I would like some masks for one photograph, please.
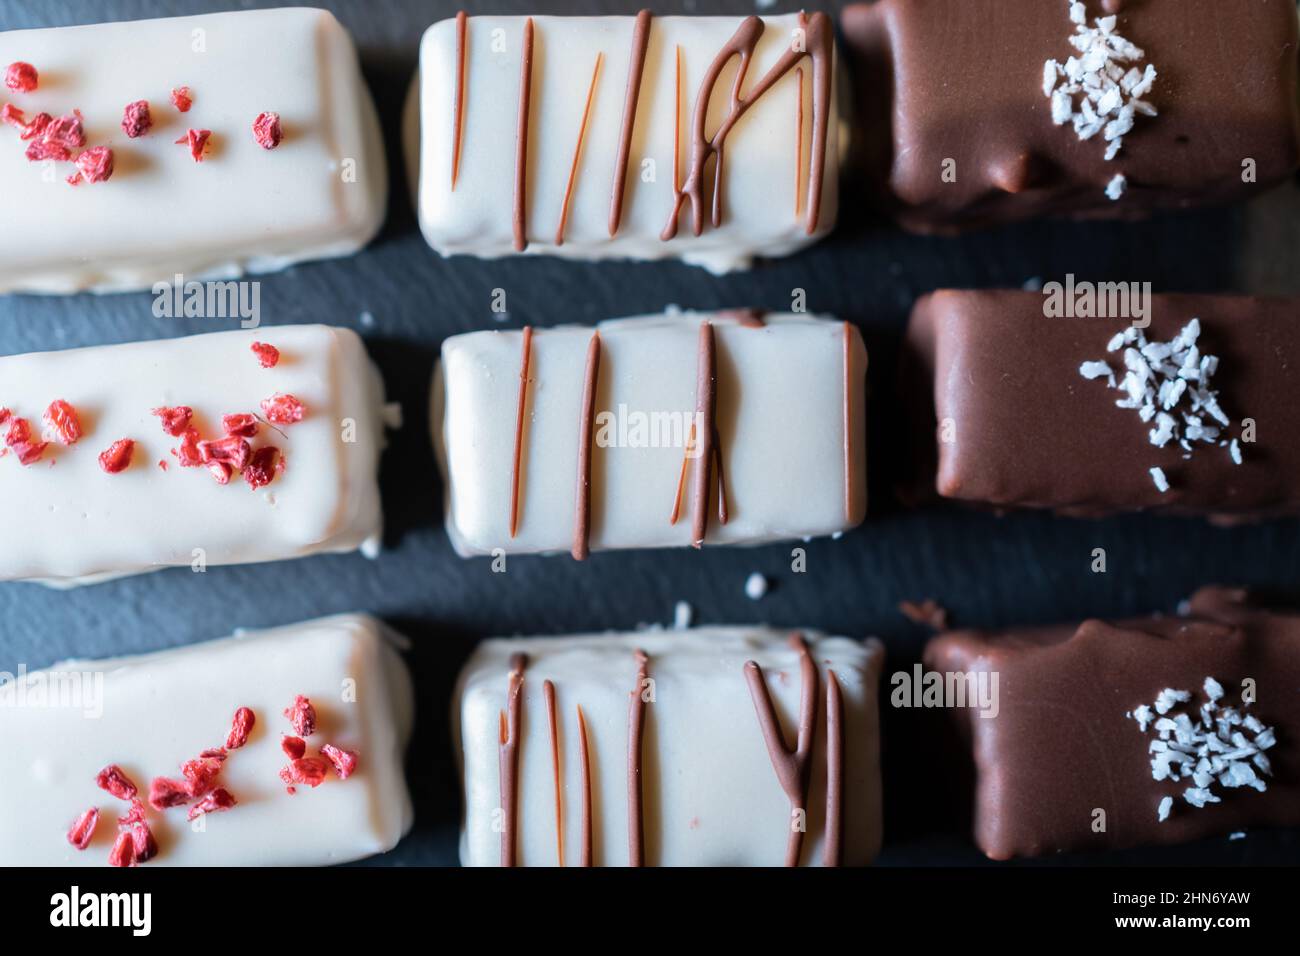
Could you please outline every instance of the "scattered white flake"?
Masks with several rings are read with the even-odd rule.
[[[364,328],[372,328],[375,324],[375,316],[369,311],[363,311],[359,317],[359,323]]]
[[[1106,377],[1113,388],[1115,384],[1115,379],[1114,374],[1108,363],[1101,361],[1089,361],[1082,363],[1079,370],[1081,375],[1086,379],[1092,380],[1097,378]]]
[[[1236,831],[1228,835],[1228,839],[1231,841],[1237,841],[1246,838],[1247,835],[1245,831]]]
[[[1149,470],[1153,481],[1157,489],[1163,494],[1169,491],[1170,485],[1162,468],[1154,467]]]
[[[745,594],[752,600],[756,601],[761,599],[766,595],[769,586],[766,578],[757,572],[754,572],[749,575],[745,583]]]
[[[1242,455],[1238,439],[1234,438],[1229,442],[1229,454],[1234,463],[1238,465],[1242,465]]]
[[[674,628],[678,630],[684,630],[690,628],[693,618],[693,608],[687,601],[678,601],[675,606],[674,613]]]
[[[1105,193],[1108,198],[1113,201],[1117,201],[1125,194],[1127,187],[1127,178],[1122,174],[1116,174],[1108,183],[1105,189]]]
[[[1206,700],[1196,707],[1190,691],[1167,688],[1161,691],[1151,705],[1141,704],[1125,715],[1137,722],[1141,732],[1155,731],[1148,745],[1152,777],[1156,782],[1190,780],[1192,786],[1183,788],[1182,797],[1187,804],[1199,808],[1222,801],[1215,788],[1235,789],[1248,788],[1264,793],[1268,786],[1264,778],[1273,774],[1263,751],[1276,744],[1275,732],[1255,717],[1234,708],[1220,705],[1226,694],[1221,683],[1207,675],[1202,686]],[[1172,814],[1174,799],[1165,795],[1157,806],[1158,821],[1163,822]],[[1152,721],[1153,713],[1162,715]]]

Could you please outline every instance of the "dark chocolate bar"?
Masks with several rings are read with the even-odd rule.
[[[922,232],[944,232],[1047,215],[1138,218],[1158,210],[1237,200],[1257,194],[1291,174],[1300,159],[1300,112],[1297,105],[1297,12],[1293,0],[1089,0],[1079,9],[1066,0],[881,0],[847,7],[841,18],[849,49],[857,63],[866,162],[887,198],[886,204],[906,228]],[[1098,50],[1089,62],[1090,38]]]
[[[926,667],[937,672],[998,676],[995,717],[972,709],[961,711],[976,763],[975,838],[981,849],[993,859],[1182,842],[1254,827],[1300,825],[1300,616],[1252,607],[1243,592],[1210,587],[1194,595],[1185,616],[1159,616],[1116,624],[1091,619],[1081,624],[1004,633],[952,632],[931,640],[925,652]]]
[[[933,417],[920,410],[936,434],[917,438],[937,460],[936,488],[940,496],[998,506],[1040,507],[1083,516],[1152,509],[1238,520],[1300,513],[1300,339],[1300,300],[1235,296],[1145,295],[1137,288],[1127,311],[1142,311],[1144,319],[1056,317],[1063,308],[1079,314],[1108,310],[1129,297],[1127,287],[1050,284],[1042,293],[1013,291],[940,291],[920,299],[914,309],[908,333],[908,394],[933,396]]]

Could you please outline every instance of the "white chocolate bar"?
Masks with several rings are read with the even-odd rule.
[[[232,809],[199,818],[203,827],[194,829],[183,806],[145,812],[160,852],[145,866],[321,865],[345,862],[390,850],[411,827],[412,811],[402,767],[413,718],[412,689],[408,672],[382,624],[366,616],[348,614],[132,658],[66,662],[0,685],[0,865],[104,866],[128,804],[96,786],[96,775],[107,765],[117,764],[138,787],[143,802],[155,777],[181,778],[179,765],[207,749],[225,745],[236,709],[250,707],[256,719],[247,743],[227,755],[216,783],[239,801]],[[318,787],[299,785],[291,796],[278,773],[289,761],[281,748],[282,735],[296,733],[284,712],[299,694],[308,697],[317,714],[317,733],[305,738],[310,756],[328,742],[359,755],[355,773],[342,780],[332,770]],[[89,847],[78,851],[66,838],[71,823],[92,807],[101,815]]]
[[[33,438],[51,434],[41,419],[51,402],[62,398],[77,411],[84,435],[73,445],[51,441],[40,459],[26,466],[1,443],[11,423],[0,425],[0,498],[23,506],[0,509],[0,580],[33,579],[56,585],[72,585],[169,566],[202,566],[257,562],[360,549],[377,554],[383,524],[376,472],[384,440],[384,386],[359,337],[351,330],[315,325],[277,327],[0,358],[0,407],[29,422]],[[279,392],[301,400],[306,411],[300,423],[272,427],[263,421],[250,445],[278,447],[286,467],[256,491],[237,472],[222,486],[205,467],[181,467],[176,453],[182,439],[168,434],[154,408],[190,406],[203,439],[221,439],[224,414],[264,414],[260,403]],[[118,474],[105,473],[98,455],[123,438],[136,442],[130,466]],[[281,359],[274,368],[263,368],[250,346],[257,340],[280,349]]]
[[[406,114],[407,162],[419,169],[418,220],[430,245],[442,255],[468,254],[491,258],[522,251],[588,259],[678,257],[718,273],[748,267],[755,256],[786,256],[830,232],[836,213],[841,144],[847,144],[835,92],[837,65],[831,20],[824,13],[747,18],[485,16],[440,21],[427,30],[421,43],[420,72]],[[699,102],[708,118],[698,145],[720,141],[723,148],[721,207],[715,222],[713,208],[714,165],[707,148],[697,148],[693,124]],[[675,237],[664,239],[680,192],[693,192],[690,178],[697,159],[702,232],[693,235],[692,200],[684,199]],[[737,119],[727,119],[740,46],[729,46],[738,37],[753,45]],[[531,70],[524,69],[531,34]]]
[[[857,525],[865,513],[865,348],[855,326],[810,316],[678,313],[532,331],[523,412],[519,407],[524,333],[487,331],[447,338],[433,389],[434,440],[447,481],[447,531],[460,555],[571,552],[580,559],[589,550],[752,543],[835,534]],[[704,435],[699,380],[707,363],[701,342],[706,323],[713,337],[715,457],[691,440],[692,429]],[[594,376],[591,421],[583,422],[584,392]],[[727,520],[721,521],[720,484],[725,493]],[[598,352],[598,368],[589,376],[592,352]],[[586,445],[590,456],[586,469],[578,458]]]
[[[460,675],[454,743],[462,753],[465,805],[460,855],[464,865],[558,865],[579,866],[772,866],[795,861],[802,865],[866,865],[881,842],[881,790],[879,769],[878,686],[884,658],[883,645],[806,632],[807,660],[788,631],[730,627],[550,638],[491,640],[481,645]],[[797,752],[800,727],[805,728],[806,791],[789,796],[777,776],[760,713],[761,687],[766,687],[781,733],[780,750]],[[802,699],[805,691],[816,716],[806,722]],[[830,792],[838,794],[838,810],[828,809]]]
[[[28,161],[18,128],[0,125],[0,191],[4,196],[4,229],[0,231],[0,291],[66,292],[147,288],[181,274],[190,279],[275,270],[301,260],[350,254],[365,245],[380,227],[386,209],[387,175],[381,133],[351,38],[328,11],[294,8],[0,33],[0,62],[29,61],[44,79],[29,94],[0,89],[0,100],[23,110],[27,119],[42,111],[57,117],[82,112],[87,147],[108,146],[115,152],[114,172],[108,181],[68,186],[72,162]],[[275,149],[265,150],[253,139],[252,122],[264,111],[280,113],[284,139]],[[147,100],[154,126],[144,135],[130,139],[121,127],[125,106]],[[187,146],[174,143],[192,128],[212,131],[204,161],[195,163]],[[183,114],[170,102],[171,90],[184,86],[192,90],[193,107]]]

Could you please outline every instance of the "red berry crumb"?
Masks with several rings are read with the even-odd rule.
[[[26,419],[14,417],[5,409],[6,414],[0,422],[9,421],[9,426],[4,439],[5,446],[14,451],[23,466],[28,466],[41,459],[48,442],[32,442],[30,425]]]
[[[46,423],[55,431],[58,441],[66,446],[74,444],[82,437],[82,431],[78,416],[73,406],[63,399],[57,399],[48,406],[44,416]]]
[[[128,834],[132,843],[134,863],[143,863],[157,855],[159,847],[145,819],[144,806],[137,800],[133,800],[130,810],[118,819],[119,836]]]
[[[313,757],[304,757],[298,759],[294,759],[289,766],[282,768],[279,775],[284,782],[292,788],[292,784],[305,784],[313,788],[319,786],[326,778],[329,766],[325,760]]]
[[[135,845],[131,832],[120,832],[117,837],[108,857],[109,866],[123,868],[136,866]]]
[[[254,342],[251,346],[251,350],[256,354],[262,367],[265,368],[273,368],[278,364],[280,357],[280,352],[276,347],[262,342]]]
[[[75,160],[77,172],[69,176],[67,180],[70,185],[77,185],[82,182],[90,184],[108,181],[114,172],[114,154],[112,149],[106,146],[97,146],[84,151]]]
[[[305,414],[305,408],[302,402],[293,396],[288,394],[277,393],[270,398],[263,400],[260,405],[266,417],[271,423],[279,425],[288,425],[301,422]]]
[[[189,129],[185,135],[174,142],[178,145],[187,145],[191,155],[195,162],[202,162],[205,149],[211,135],[211,130],[201,130]]]
[[[188,784],[168,778],[158,777],[151,782],[150,787],[148,801],[153,808],[160,811],[188,803],[191,798],[188,789]]]
[[[25,153],[28,161],[71,161],[73,149],[79,149],[85,146],[84,128],[79,113],[54,119],[47,114],[38,114],[24,132],[22,138],[32,140]]]
[[[169,464],[166,460],[160,459],[158,462],[158,466],[162,471],[166,472],[169,468]]]
[[[135,443],[130,439],[123,439],[115,442],[104,452],[99,455],[99,462],[102,470],[108,474],[117,474],[127,469],[130,465]]]
[[[9,103],[5,103],[0,109],[0,121],[7,125],[11,125],[20,129],[25,129],[26,125],[25,115],[23,111]]]
[[[148,132],[152,125],[151,111],[148,102],[144,99],[127,104],[125,108],[121,126],[126,135],[130,138],[137,138]]]
[[[131,800],[135,798],[139,789],[118,765],[108,765],[96,775],[96,785],[120,800]]]
[[[38,85],[38,73],[34,66],[26,62],[19,61],[9,64],[5,72],[5,85],[11,90],[22,93],[34,91]]]
[[[189,111],[193,102],[193,96],[192,92],[188,86],[182,86],[171,90],[171,101],[177,110],[183,114]]]
[[[227,464],[237,470],[242,470],[247,464],[251,455],[251,447],[247,441],[237,435],[231,435],[219,440],[198,442],[198,449],[205,464],[216,461]]]
[[[224,760],[211,757],[202,757],[187,761],[181,767],[182,774],[185,779],[189,796],[195,798],[203,796],[213,789],[217,777],[221,772]]]
[[[273,481],[277,473],[276,465],[279,452],[274,446],[265,446],[255,451],[243,472],[243,477],[251,489],[256,490],[267,485]]]
[[[185,433],[193,414],[192,408],[185,406],[178,406],[174,407],[161,407],[152,409],[152,414],[160,418],[164,431],[174,437],[179,437]]]
[[[243,413],[230,415],[223,415],[222,422],[224,431],[227,436],[237,436],[243,438],[251,438],[256,436],[259,426],[258,420],[254,415]]]
[[[182,440],[176,452],[181,467],[197,467],[204,464],[203,456],[199,449],[199,433],[197,429],[186,427],[183,432]]]
[[[227,748],[223,747],[207,748],[199,754],[199,759],[214,759],[223,762],[228,758]]]
[[[289,736],[282,737],[281,744],[283,752],[292,760],[300,759],[305,755],[306,747],[306,743],[301,737]]]
[[[207,795],[201,801],[190,808],[187,819],[191,821],[204,814],[228,810],[237,805],[237,801],[225,788],[217,788]]]
[[[233,474],[233,470],[229,464],[221,461],[212,461],[207,464],[207,468],[219,486],[228,484]]]
[[[317,720],[316,712],[308,697],[297,695],[291,707],[286,709],[283,713],[289,720],[299,737],[308,737],[315,733]]]
[[[254,138],[258,145],[267,150],[271,150],[277,147],[282,141],[282,131],[279,113],[272,112],[262,112],[256,117],[252,128]]]
[[[344,750],[331,744],[327,744],[321,747],[321,752],[332,764],[339,779],[346,780],[356,769],[358,762],[358,754],[352,751]]]
[[[99,820],[99,811],[95,808],[91,808],[80,815],[69,830],[67,836],[68,842],[79,850],[85,850],[90,843]]]
[[[226,746],[229,750],[239,749],[245,745],[256,721],[254,712],[249,707],[240,707],[235,713],[232,723],[232,727],[227,739]]]

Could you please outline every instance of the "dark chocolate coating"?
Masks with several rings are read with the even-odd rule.
[[[1300,112],[1297,101],[1297,14],[1293,0],[1125,0],[1116,31],[1145,51],[1159,78],[1148,99],[1161,115],[1138,118],[1115,161],[1105,162],[1102,136],[1080,142],[1070,125],[1055,127],[1041,81],[1045,60],[1063,61],[1075,51],[1067,42],[1074,30],[1065,0],[881,0],[844,9],[842,27],[856,66],[865,163],[886,197],[884,203],[908,230],[945,232],[1048,215],[1137,218],[1156,211],[1253,197],[1288,176],[1300,161]],[[1119,172],[1128,178],[1128,193],[1116,202],[1104,196],[1105,185]],[[943,162],[956,160],[956,182],[942,181]],[[1255,160],[1256,182],[1243,183],[1243,161]],[[1089,23],[1106,12],[1096,0],[1087,0]]]
[[[1161,448],[1149,443],[1150,425],[1141,421],[1136,411],[1115,406],[1123,394],[1078,373],[1083,361],[1104,360],[1122,371],[1122,355],[1106,351],[1109,339],[1130,324],[1123,319],[1045,317],[1045,296],[1032,291],[942,291],[923,297],[914,307],[908,332],[908,375],[922,379],[934,402],[926,427],[939,422],[931,447],[937,449],[936,489],[941,496],[999,506],[1041,507],[1082,516],[1151,509],[1229,518],[1253,518],[1300,513],[1300,305],[1299,299],[1198,295],[1152,295],[1148,340],[1168,341],[1193,317],[1201,319],[1201,353],[1218,355],[1221,364],[1211,383],[1232,424],[1223,437],[1238,436],[1244,419],[1254,419],[1256,441],[1241,444],[1243,463],[1237,466],[1219,444],[1195,442],[1190,460],[1175,441]],[[1148,471],[1162,467],[1172,488],[1161,494]],[[943,420],[951,418],[951,441],[943,441]]]
[[[954,631],[931,640],[925,651],[926,667],[938,671],[998,671],[1000,711],[996,717],[980,718],[974,710],[955,711],[971,738],[977,772],[975,838],[982,851],[994,859],[1183,842],[1254,827],[1300,825],[1300,616],[1252,608],[1242,592],[1209,587],[1194,595],[1188,617],[1157,617],[1113,624],[1089,619],[1076,628],[1056,627],[996,634]],[[1181,798],[1191,781],[1154,781],[1147,746],[1152,737],[1125,714],[1169,688],[1192,691],[1196,708],[1204,699],[1200,691],[1207,675],[1219,680],[1227,692],[1223,703],[1240,707],[1242,680],[1254,679],[1257,699],[1246,711],[1275,729],[1278,743],[1267,751],[1274,772],[1264,793],[1246,788],[1214,788],[1223,802],[1196,809]],[[1159,823],[1156,811],[1163,796],[1174,796],[1174,807],[1168,820]],[[1094,829],[1097,809],[1106,811],[1104,832]]]

